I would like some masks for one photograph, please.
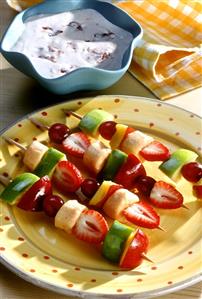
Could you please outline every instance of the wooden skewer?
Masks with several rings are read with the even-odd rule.
[[[7,137],[3,136],[3,139],[10,144],[16,145],[19,149],[20,148],[24,153],[27,149],[27,148],[21,144],[14,140],[9,137]]]
[[[165,232],[165,229],[160,226],[159,226],[156,228],[162,231]]]
[[[82,119],[82,116],[81,116],[77,113],[69,110],[63,109],[63,111],[66,115],[71,116],[71,115],[75,117],[80,120]]]
[[[182,204],[182,207],[188,210],[189,210],[189,207],[185,206],[187,205]]]
[[[46,125],[43,124],[38,121],[34,118],[30,117],[29,120],[35,125],[41,129],[45,131],[45,130],[49,130],[50,128],[50,126]]]
[[[5,186],[6,186],[11,182],[11,178],[10,180],[9,178],[4,176],[5,175],[0,175],[0,182]]]
[[[152,263],[155,263],[143,253],[142,252],[141,256],[143,259],[148,261]]]

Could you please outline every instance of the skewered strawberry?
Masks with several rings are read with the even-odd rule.
[[[173,186],[165,182],[161,181],[155,183],[151,191],[149,200],[156,206],[160,208],[171,209],[175,209],[181,207],[183,203],[183,197],[181,193],[176,190]]]
[[[44,130],[48,130],[48,134],[51,142],[54,144],[59,145],[60,150],[66,154],[69,155],[82,158],[84,154],[84,153],[90,144],[90,141],[87,135],[81,132],[72,133],[72,131],[70,135],[70,128],[64,124],[58,123],[56,123],[50,126],[44,125],[43,126],[40,122],[33,118],[29,118],[31,122],[37,126],[38,127]]]

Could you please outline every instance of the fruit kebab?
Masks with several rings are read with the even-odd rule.
[[[102,209],[105,213],[105,214],[113,219],[120,219],[120,221],[132,225],[136,225],[152,229],[156,228],[163,229],[159,226],[160,222],[160,218],[156,211],[152,207],[149,203],[139,200],[139,197],[135,194],[126,189],[122,185],[109,181],[105,181],[100,185],[95,179],[84,179],[78,168],[72,163],[66,160],[62,160],[54,164],[54,167],[50,157],[47,161],[46,158],[47,156],[46,151],[41,158],[41,154],[40,149],[46,147],[38,141],[33,141],[28,147],[27,149],[20,144],[20,148],[24,151],[24,156],[23,161],[25,165],[37,175],[52,175],[51,179],[57,189],[63,193],[74,193],[81,199],[88,198],[87,203],[91,206]],[[18,146],[19,146],[18,142],[5,137],[6,141]],[[47,163],[51,164],[54,168],[54,170],[46,167]],[[178,201],[183,200],[182,196]],[[39,168],[41,172],[37,172]],[[57,150],[56,153],[58,155]]]
[[[82,117],[78,114],[72,111],[68,111],[64,110],[66,115],[72,115],[80,120],[78,127],[81,131],[90,136],[97,137],[100,135],[105,139],[109,141],[110,147],[113,149],[119,149],[128,154],[132,153],[141,159],[144,159],[150,161],[162,161],[167,160],[170,156],[170,152],[168,148],[164,145],[150,136],[140,131],[126,125],[117,123],[113,120],[113,115],[111,120],[102,120],[102,114],[107,112],[99,109],[93,109]]]
[[[78,239],[88,243],[100,245],[102,255],[111,262],[116,263],[123,269],[132,269],[140,265],[144,259],[145,259],[151,262],[151,260],[145,256],[149,243],[148,238],[144,232],[139,229],[134,229],[115,220],[109,229],[108,225],[104,217],[97,211],[88,208],[80,203],[76,200],[69,200],[66,202],[59,196],[53,195],[50,181],[48,177],[40,178],[31,173],[22,173],[16,177],[11,181],[3,176],[0,176],[0,180],[6,187],[0,195],[1,200],[10,205],[17,205],[17,207],[27,211],[34,212],[43,210],[47,216],[54,217],[55,227],[63,230],[69,234],[73,234]]]
[[[96,109],[87,113],[82,117],[78,114],[74,112],[70,111],[65,111],[65,113],[74,116],[80,120],[78,126],[80,130],[91,136],[98,136],[99,134],[106,140],[110,141],[110,145],[112,149],[119,149],[128,154],[132,153],[138,157],[150,161],[164,161],[159,165],[160,170],[164,172],[167,176],[174,180],[176,180],[180,172],[180,169],[186,164],[191,162],[195,162],[198,156],[195,152],[185,149],[179,149],[171,154],[168,148],[163,144],[152,137],[140,131],[126,125],[116,123],[114,120],[105,121],[101,121],[96,119],[97,114],[106,113],[102,110]]]
[[[52,143],[63,142],[61,148],[66,153],[75,156],[79,153],[82,158],[83,163],[98,180],[111,180],[127,189],[132,190],[130,191],[136,190],[139,196],[145,198],[155,206],[159,208],[170,209],[174,209],[183,206],[183,198],[180,192],[175,189],[172,185],[162,181],[155,181],[152,177],[147,176],[145,168],[139,159],[133,154],[127,154],[118,149],[112,150],[109,148],[99,140],[93,141],[84,147],[80,146],[82,143],[81,133],[86,138],[83,132],[74,133],[67,136],[63,136],[64,129],[66,125],[57,123],[49,127],[45,127],[39,122],[31,118],[32,122],[42,128],[48,129],[49,137]],[[59,142],[59,137],[56,139],[57,135],[61,137]],[[66,148],[63,143],[68,144]],[[151,192],[153,188],[153,192]]]

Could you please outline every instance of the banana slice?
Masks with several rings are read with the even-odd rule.
[[[71,233],[73,227],[74,227],[82,212],[87,209],[87,207],[81,204],[76,200],[69,200],[60,208],[55,217],[55,226],[62,229],[68,233]]]
[[[94,173],[96,174],[100,172],[102,169],[108,157],[111,152],[111,149],[107,147],[100,141],[95,141],[88,147],[84,154],[83,161],[86,166]]]
[[[23,160],[23,162],[32,172],[37,167],[45,153],[48,151],[48,147],[37,141],[33,141],[29,146],[25,152]]]
[[[113,219],[118,219],[122,211],[126,208],[135,203],[139,201],[139,197],[135,194],[131,192],[126,189],[121,188],[116,191],[108,198],[103,207],[105,214]]]
[[[145,146],[152,142],[154,139],[150,136],[140,131],[136,130],[133,132],[129,133],[125,140],[124,140],[120,149],[127,153],[133,153],[133,154],[138,156],[139,151]]]

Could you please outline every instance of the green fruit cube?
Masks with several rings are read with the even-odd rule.
[[[161,171],[162,171],[168,176],[173,179],[176,179],[182,166],[186,164],[187,163],[195,161],[197,159],[198,155],[194,152],[190,150],[184,149],[179,149],[172,153],[172,154],[169,159],[163,162],[159,167]]]
[[[112,225],[105,238],[104,241],[102,249],[102,253],[104,257],[113,262],[119,262],[121,256],[124,249],[124,246],[127,240],[130,235],[134,230],[130,227],[119,222],[120,221],[115,220]]]
[[[113,119],[113,115],[103,110],[97,109],[93,109],[95,110],[92,110],[86,114],[84,116],[81,120],[79,124],[79,128],[84,132],[92,136],[96,137],[98,134],[98,129],[101,124],[106,121],[112,121]]]
[[[31,173],[23,173],[15,178],[4,190],[1,194],[0,197],[2,200],[12,205],[16,204],[27,189],[32,186],[35,182],[39,180],[39,177]]]
[[[49,148],[36,168],[34,172],[34,173],[40,177],[47,175],[51,176],[51,174],[53,171],[55,167],[60,160],[65,159],[65,154],[53,148]]]

